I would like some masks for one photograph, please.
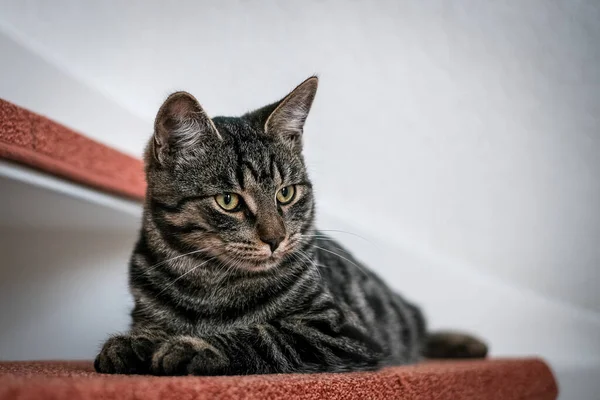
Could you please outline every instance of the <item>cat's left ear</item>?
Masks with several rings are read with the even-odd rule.
[[[314,99],[318,86],[318,78],[315,76],[309,78],[299,85],[282,100],[280,101],[275,109],[269,116],[265,123],[264,130],[267,135],[275,135],[295,146],[301,147],[303,128]]]

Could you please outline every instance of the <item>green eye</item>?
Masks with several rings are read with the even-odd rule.
[[[282,205],[284,205],[289,203],[294,199],[295,193],[295,187],[294,185],[290,185],[279,190],[277,193],[276,197],[278,202]]]
[[[218,205],[223,209],[227,211],[234,211],[239,206],[240,202],[239,195],[231,193],[226,193],[215,196],[215,199]]]

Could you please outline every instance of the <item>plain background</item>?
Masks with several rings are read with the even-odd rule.
[[[453,327],[475,332],[489,341],[494,355],[541,355],[551,362],[566,389],[579,387],[579,399],[593,394],[591,377],[600,372],[600,28],[600,5],[594,1],[301,1],[145,2],[89,1],[1,1],[0,6],[0,96],[50,117],[129,154],[139,156],[152,130],[153,115],[170,91],[185,89],[196,96],[210,115],[236,115],[279,99],[313,72],[321,76],[319,92],[305,130],[305,152],[319,200],[319,222],[322,229],[342,230],[366,237],[368,242],[349,234],[331,232],[405,295],[424,305],[432,327]],[[42,229],[3,217],[0,280],[0,359],[93,358],[103,337],[127,326],[126,261],[137,231],[137,217],[99,229],[81,226],[66,219]]]

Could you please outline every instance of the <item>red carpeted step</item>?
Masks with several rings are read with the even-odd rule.
[[[145,193],[145,178],[141,161],[86,137],[47,118],[0,99],[0,157],[12,161],[88,186],[111,193],[137,200],[143,200]]]
[[[439,362],[431,362],[410,366],[388,368],[378,372],[361,373],[265,375],[225,377],[166,377],[103,375],[93,372],[92,362],[0,362],[0,400],[61,399],[77,400],[82,399],[142,399],[146,400],[215,399],[348,399],[461,400],[552,400],[557,398],[557,387],[551,371],[543,361],[536,359],[499,359],[491,360]]]

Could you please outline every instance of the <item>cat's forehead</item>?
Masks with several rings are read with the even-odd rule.
[[[230,138],[237,138],[249,141],[260,141],[261,134],[264,132],[259,125],[253,120],[241,117],[216,117],[212,119],[215,126],[221,135],[222,136],[226,136]]]
[[[279,141],[264,134],[259,127],[253,125],[253,121],[242,118],[230,117],[215,117],[213,120],[221,138],[219,141],[212,141],[210,146],[206,146],[195,158],[189,158],[179,171],[183,179],[189,180],[191,171],[195,171],[194,176],[195,184],[208,185],[216,190],[248,190],[252,188],[270,191],[285,183],[293,183],[304,180],[304,165],[301,157]]]
[[[255,169],[261,169],[264,167],[269,167],[274,157],[279,156],[279,152],[275,143],[267,138],[249,122],[241,118],[227,118],[219,117],[215,119],[215,124],[222,138],[217,150],[225,154],[232,164],[235,164],[241,167],[246,164],[251,168],[253,164]]]

